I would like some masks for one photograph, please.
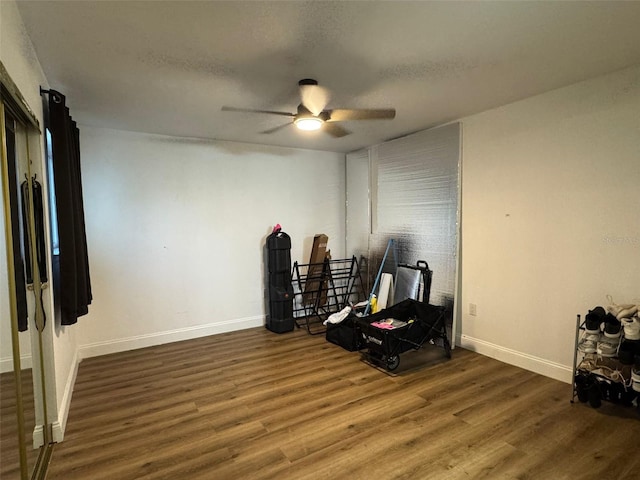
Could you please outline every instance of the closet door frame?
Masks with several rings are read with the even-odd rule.
[[[13,234],[14,226],[11,220],[11,204],[9,192],[9,183],[18,179],[10,178],[8,166],[10,161],[16,162],[18,176],[26,175],[28,183],[28,192],[32,192],[33,173],[32,165],[41,163],[41,152],[38,147],[42,142],[42,135],[38,121],[0,62],[0,103],[2,179],[3,213],[6,242],[7,268],[13,368],[16,393],[16,420],[18,424],[18,444],[20,464],[20,480],[44,479],[51,455],[53,446],[52,426],[47,406],[48,393],[55,379],[47,374],[48,370],[45,359],[52,357],[51,352],[47,351],[43,340],[44,322],[44,311],[40,303],[41,293],[46,284],[41,284],[37,261],[36,245],[34,241],[29,242],[32,261],[33,284],[27,289],[27,296],[29,309],[29,334],[31,346],[35,419],[36,424],[31,442],[28,441],[24,426],[24,402],[22,389],[21,362],[18,323],[14,255],[14,250],[21,247],[13,245]],[[10,116],[15,124],[15,158],[8,158],[6,131],[6,120]],[[33,199],[30,193],[28,197],[29,213],[24,229],[31,240],[35,237],[35,230]],[[40,449],[34,465],[28,465],[27,448]]]

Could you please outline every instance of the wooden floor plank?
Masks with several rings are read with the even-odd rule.
[[[625,455],[625,448],[640,439],[640,418],[633,409],[606,405],[599,410],[570,402],[571,386],[458,348],[450,361],[435,346],[401,355],[401,367],[392,374],[363,362],[358,353],[348,352],[302,330],[280,335],[258,328],[84,360],[80,365],[64,441],[55,447],[48,480],[97,479],[139,480],[174,479],[258,480],[269,479],[498,479],[640,479],[640,460]]]
[[[0,374],[0,479],[20,478],[20,460],[18,444],[18,424],[15,380],[13,371]],[[29,471],[33,469],[37,459],[39,451],[33,448],[33,435],[35,424],[35,406],[34,402],[32,369],[21,370],[21,386],[23,398],[24,426],[24,433],[26,444],[26,458]]]

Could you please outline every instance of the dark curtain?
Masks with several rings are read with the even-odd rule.
[[[59,261],[59,277],[57,284],[59,290],[61,322],[64,326],[76,323],[78,317],[88,313],[88,307],[92,299],[88,260],[81,179],[79,135],[79,131],[66,106],[65,96],[51,89],[49,93],[48,112],[48,125],[51,135],[51,146],[53,162],[53,171],[59,241],[59,259],[53,259]]]

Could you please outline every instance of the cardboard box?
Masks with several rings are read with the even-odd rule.
[[[323,273],[324,269],[324,263],[327,253],[328,236],[324,234],[317,234],[314,237],[308,270],[307,281],[304,288],[303,305],[323,305],[326,301],[326,287],[327,279]]]
[[[325,257],[328,241],[328,236],[324,234],[318,234],[314,236],[312,249],[309,264],[319,263],[323,263]]]

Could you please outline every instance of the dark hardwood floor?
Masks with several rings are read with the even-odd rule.
[[[430,347],[401,355],[401,367],[392,375],[361,362],[359,355],[326,342],[322,336],[310,336],[302,331],[279,335],[258,328],[84,360],[80,365],[64,441],[55,447],[48,480],[237,479],[547,479],[640,479],[640,419],[635,409],[606,404],[597,411],[583,404],[570,404],[571,386],[458,348],[447,361],[441,349]]]
[[[0,374],[0,480],[12,480],[20,477],[20,462],[18,442],[19,435],[16,408],[16,391],[13,371]],[[26,452],[29,469],[34,467],[39,451],[32,448],[33,440],[33,432],[35,425],[35,412],[33,390],[32,369],[21,370],[21,381],[23,398],[24,428],[25,440],[27,444]]]

